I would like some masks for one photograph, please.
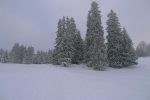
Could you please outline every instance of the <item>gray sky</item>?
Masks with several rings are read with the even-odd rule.
[[[57,23],[59,18],[62,18],[62,16],[72,16],[75,18],[78,29],[80,30],[83,38],[85,37],[86,31],[86,23],[88,11],[89,11],[92,0],[0,0],[0,48],[8,49],[10,50],[14,44],[14,43],[18,42],[27,46],[33,46],[37,49],[43,50],[47,50],[54,47],[55,40],[56,36],[56,30]],[[141,41],[143,40],[147,42],[148,43],[150,43],[150,1],[148,0],[94,0],[99,3],[100,11],[101,9],[102,18],[104,29],[107,28],[105,24],[107,19],[107,15],[110,11],[110,9],[113,9],[117,14],[119,18],[120,22],[122,26],[126,27],[127,30],[135,45]]]

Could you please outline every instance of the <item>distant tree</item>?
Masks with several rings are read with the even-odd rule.
[[[123,38],[122,32],[121,30],[121,26],[119,22],[118,18],[116,14],[112,9],[111,11],[108,15],[107,25],[107,29],[106,29],[108,34],[107,37],[107,55],[109,66],[112,67],[118,68],[123,67],[123,61],[124,63],[122,53],[124,49],[123,44],[122,46]]]
[[[42,64],[43,63],[42,52],[43,51],[37,51],[37,58],[38,64]]]
[[[26,50],[24,57],[24,61],[22,61],[26,64],[32,64],[33,62],[34,49],[33,47],[28,47]]]
[[[87,66],[92,67],[98,70],[99,70],[103,67],[106,66],[106,48],[104,42],[104,33],[102,25],[100,12],[102,12],[99,9],[98,4],[96,2],[92,2],[91,7],[91,9],[88,14],[87,25],[87,30],[85,42],[86,48],[85,47],[86,51],[85,58],[87,65]]]
[[[150,55],[150,44],[149,44],[147,49],[148,55],[149,57]]]
[[[143,41],[141,41],[138,45],[136,49],[136,53],[138,57],[143,57],[148,56],[147,49],[148,51],[148,45]]]
[[[43,64],[48,64],[49,63],[49,59],[48,52],[42,52],[42,56]]]
[[[4,54],[2,58],[2,63],[5,63],[9,62],[9,55],[7,49],[4,53]]]
[[[50,63],[49,60],[49,56],[48,52],[40,51],[38,50],[36,54],[33,55],[33,63],[36,64],[46,64]],[[51,56],[52,56],[52,55],[51,54]],[[52,59],[51,58],[51,60],[52,60]]]
[[[33,64],[38,64],[39,62],[38,61],[37,54],[34,54],[33,57]]]
[[[52,64],[53,58],[53,50],[48,50],[48,63],[51,64]]]
[[[25,58],[26,54],[27,51],[25,46],[23,45],[19,46],[19,48],[18,53],[20,62],[18,63],[23,63]]]
[[[20,54],[20,52],[19,54],[20,50],[19,47],[20,49],[19,43],[16,43],[13,47],[10,54],[11,58],[11,62],[14,63],[21,63]]]
[[[0,52],[0,62],[3,62],[4,51],[1,47]]]

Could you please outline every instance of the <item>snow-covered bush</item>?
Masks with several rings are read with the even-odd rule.
[[[69,58],[60,58],[59,61],[60,65],[64,66],[65,67],[69,67],[71,64],[71,59]]]

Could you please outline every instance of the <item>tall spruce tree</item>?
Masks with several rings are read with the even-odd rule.
[[[87,32],[85,41],[86,49],[86,53],[85,58],[87,65],[87,66],[92,67],[93,67],[99,70],[104,66],[106,65],[106,53],[104,41],[104,33],[101,20],[101,14],[100,16],[101,11],[99,9],[98,5],[94,0],[91,5],[91,9],[88,14],[87,25]]]
[[[137,61],[137,59],[134,48],[133,47],[132,41],[128,35],[126,30],[124,27],[122,31],[121,29],[121,26],[119,22],[118,18],[116,14],[112,9],[111,11],[108,15],[107,26],[107,32],[108,34],[107,39],[108,41],[107,46],[108,62],[110,67],[121,68],[121,67],[125,67],[135,64],[137,64],[136,59]]]
[[[75,51],[74,42],[76,31],[76,26],[74,18],[70,18],[70,20],[67,16],[66,21],[66,33],[65,37],[64,37],[66,41],[65,44],[65,50],[66,48],[65,52],[66,58],[68,58],[72,60],[73,60],[74,55]]]
[[[75,22],[73,18],[70,18],[66,17],[68,18],[63,17],[63,18],[59,20],[57,28],[58,28],[57,33],[56,44],[53,54],[53,64],[58,64],[62,63],[60,61],[60,59],[63,59],[68,58],[72,60],[74,56],[75,49],[74,45],[74,41],[76,30],[76,26]]]
[[[61,58],[63,56],[64,46],[63,48],[64,44],[64,40],[63,36],[64,38],[65,26],[65,17],[62,18],[64,19],[59,19],[59,21],[57,27],[57,33],[56,31],[57,35],[56,40],[56,44],[53,55],[53,61],[52,59],[53,64],[59,64],[59,60],[58,62],[59,58]]]
[[[74,44],[75,50],[73,60],[72,59],[73,63],[79,64],[77,63],[82,63],[84,59],[84,44],[80,34],[80,31],[77,30],[76,35],[75,33]]]
[[[123,65],[121,66],[126,67],[132,65],[137,64],[136,59],[137,61],[137,58],[133,45],[131,38],[129,37],[127,32],[125,28],[123,28],[122,32],[123,36],[123,39],[122,43],[123,47],[123,53],[122,54],[123,58],[122,56],[123,60],[122,58],[123,62]]]
[[[122,55],[123,49],[122,42],[123,38],[121,30],[121,26],[119,22],[118,18],[116,14],[112,9],[111,11],[108,15],[107,26],[107,32],[108,34],[107,39],[108,43],[107,44],[107,54],[108,62],[110,67],[114,67],[119,68],[123,66]]]

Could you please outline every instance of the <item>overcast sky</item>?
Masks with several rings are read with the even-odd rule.
[[[56,36],[56,33],[54,33],[58,30],[56,29],[57,23],[59,18],[62,18],[62,16],[70,16],[74,17],[77,25],[77,27],[81,32],[83,38],[85,37],[86,31],[86,23],[88,11],[89,11],[92,0],[0,0],[0,48],[2,48],[10,50],[14,44],[14,43],[18,42],[27,46],[32,46],[36,48],[37,49],[43,50],[47,50],[54,47],[55,40]],[[148,43],[150,43],[150,0],[96,0],[99,4],[99,5],[101,12],[104,29],[106,29],[106,25],[105,24],[107,19],[107,15],[110,11],[112,9],[116,12],[119,18],[120,22],[122,26],[126,27],[127,30],[135,45],[141,41],[143,40],[147,42]]]

